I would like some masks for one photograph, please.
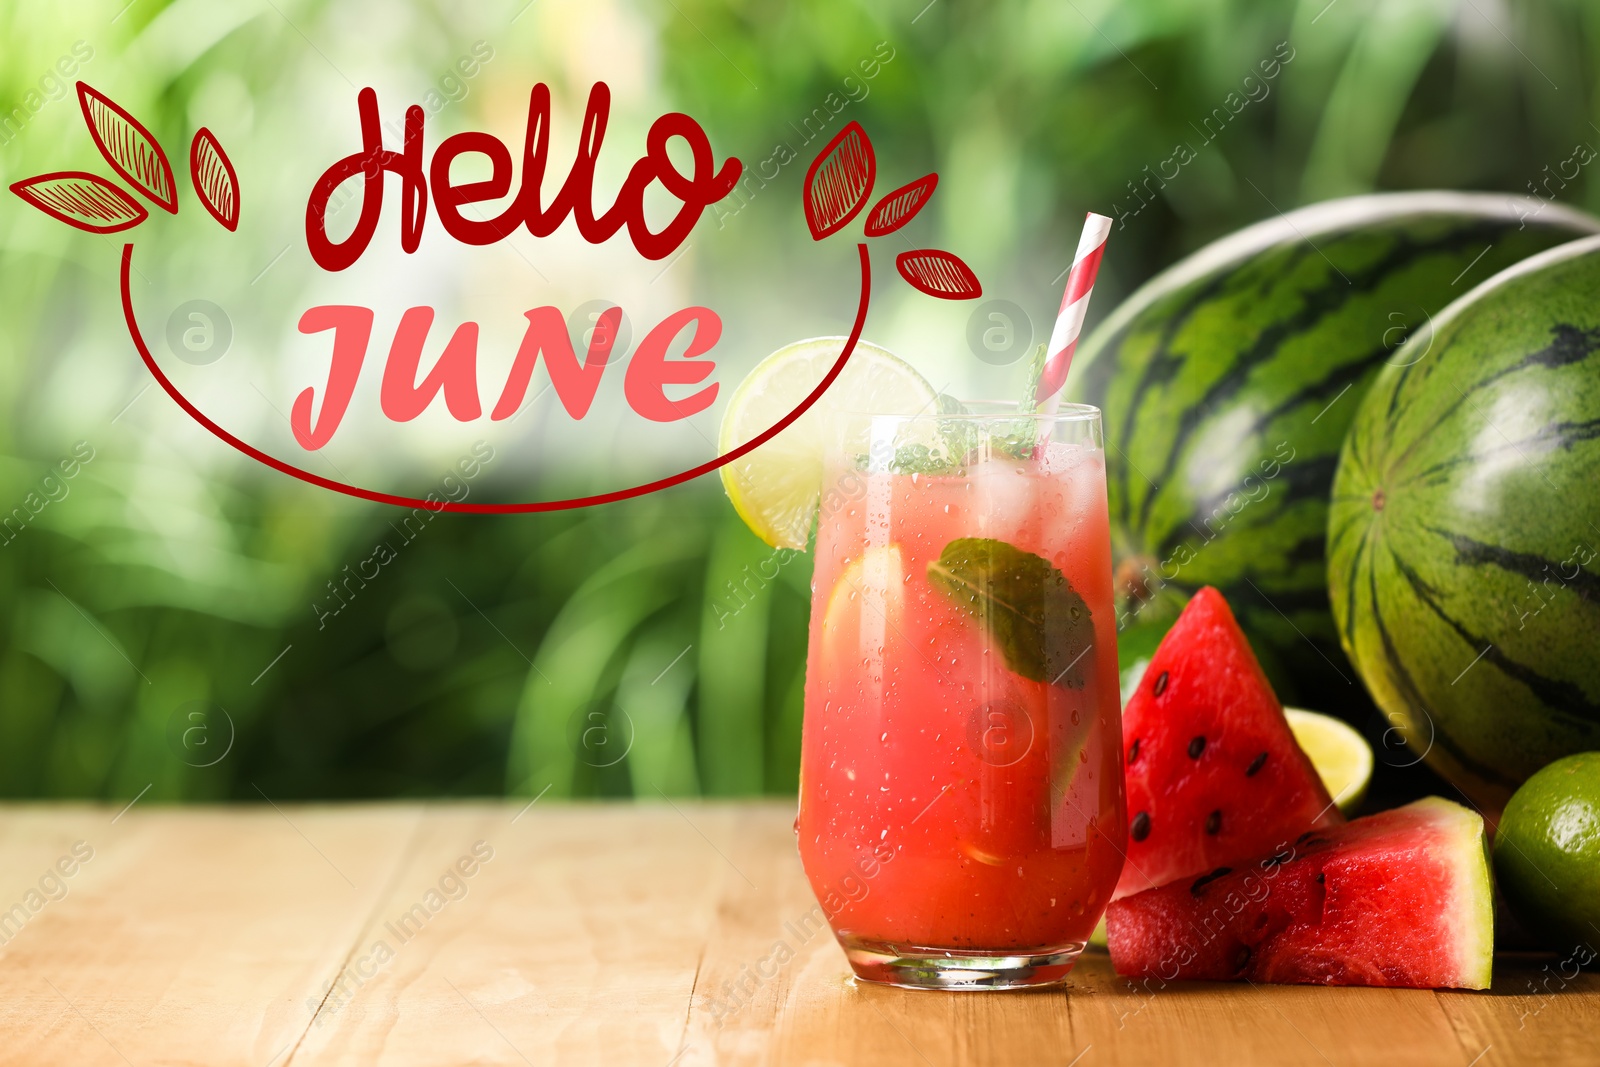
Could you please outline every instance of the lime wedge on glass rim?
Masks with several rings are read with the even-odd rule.
[[[914,414],[937,411],[938,393],[912,366],[880,347],[860,340],[839,377],[813,407],[769,442],[721,468],[722,483],[737,513],[762,540],[775,547],[805,549],[822,493],[824,452],[829,448],[827,415],[841,408],[885,414]],[[717,447],[723,455],[759,435],[797,407],[828,373],[848,338],[821,337],[790,343],[763,359],[737,387],[724,413]]]

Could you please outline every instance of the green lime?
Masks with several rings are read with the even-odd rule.
[[[1504,811],[1493,846],[1494,867],[1502,894],[1521,923],[1553,949],[1570,950],[1582,945],[1600,949],[1600,752],[1586,752],[1556,760],[1529,778],[1512,797]]]
[[[841,406],[872,413],[909,415],[937,411],[938,393],[913,368],[883,348],[861,340],[857,344],[846,367],[817,405],[764,445],[720,469],[724,486],[736,511],[755,534],[774,547],[805,549],[822,492],[827,413]],[[792,343],[769,355],[750,372],[735,391],[723,416],[718,449],[725,453],[754,438],[792,411],[817,385],[839,357],[847,338],[823,337]]]
[[[1292,732],[1302,751],[1308,756],[1327,790],[1344,815],[1351,816],[1364,800],[1373,770],[1373,752],[1361,734],[1339,719],[1302,709],[1286,707],[1284,711]]]

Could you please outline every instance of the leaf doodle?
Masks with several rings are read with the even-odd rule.
[[[62,171],[38,176],[12,184],[10,188],[16,195],[54,218],[86,232],[104,234],[119,232],[136,226],[148,217],[147,210],[120,188],[103,178],[82,171]]]
[[[168,159],[149,131],[126,111],[103,94],[81,81],[77,85],[82,111],[96,146],[114,170],[138,191],[168,212],[176,214],[178,210],[173,172]]]
[[[240,205],[238,177],[231,162],[214,135],[207,127],[201,127],[195,135],[190,148],[190,165],[191,177],[197,194],[208,212],[228,231],[234,232],[238,225]]]
[[[938,178],[936,173],[931,173],[884,196],[873,209],[864,228],[865,235],[869,237],[886,235],[899,229],[911,220],[922,208],[931,196],[937,184]]]
[[[925,249],[903,252],[896,258],[896,265],[901,275],[914,287],[925,294],[938,298],[951,300],[976,298],[982,294],[981,284],[969,267],[954,254],[938,249]]]
[[[806,221],[814,239],[819,241],[839,230],[853,219],[865,205],[875,178],[876,162],[871,143],[860,123],[852,120],[816,157],[805,177],[803,199]]]

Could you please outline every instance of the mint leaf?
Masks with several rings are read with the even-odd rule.
[[[897,474],[917,474],[932,475],[956,473],[960,468],[960,455],[953,456],[946,450],[935,451],[922,444],[907,444],[899,446],[889,465],[890,471]]]
[[[1041,344],[1036,348],[1030,361],[1022,398],[1019,405],[1019,411],[1024,414],[1036,413],[1039,398],[1037,394],[1047,354],[1047,347]]]
[[[979,622],[987,637],[999,647],[1009,668],[1023,677],[1080,689],[1095,636],[1089,607],[1056,567],[1046,559],[992,538],[959,538],[947,544],[938,559],[927,565],[929,583]]]
[[[1027,417],[996,424],[991,430],[989,437],[991,453],[1004,455],[1015,460],[1028,460],[1033,458],[1039,442],[1039,428],[1034,419]]]

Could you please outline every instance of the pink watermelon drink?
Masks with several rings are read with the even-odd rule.
[[[1121,871],[1126,834],[1107,504],[1097,410],[1073,407],[1051,416],[839,416],[839,445],[829,457],[817,537],[797,834],[807,875],[858,976],[912,986],[958,987],[1042,984],[1063,978],[1108,903]]]

